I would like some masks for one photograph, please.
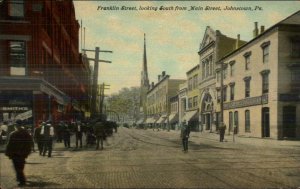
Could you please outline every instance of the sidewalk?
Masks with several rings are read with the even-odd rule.
[[[223,143],[232,144],[241,144],[257,146],[263,147],[282,148],[282,147],[293,148],[300,147],[300,141],[298,140],[280,140],[268,138],[257,138],[253,137],[241,136],[234,135],[234,142],[233,140],[233,136],[231,132],[229,136],[228,133],[225,133],[225,142]],[[190,135],[190,140],[196,143],[200,143],[204,140],[208,140],[212,142],[220,143],[221,144],[219,141],[219,134],[217,133],[211,132],[213,133],[207,132],[191,132]],[[162,136],[176,138],[180,136],[180,130],[174,130],[166,131],[168,130],[153,131],[152,129],[148,129],[149,132],[157,133]]]

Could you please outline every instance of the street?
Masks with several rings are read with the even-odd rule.
[[[84,147],[78,150],[74,150],[74,141],[71,149],[65,149],[62,143],[55,143],[52,158],[44,157],[35,152],[30,155],[25,166],[25,173],[28,179],[27,183],[28,187],[57,188],[295,188],[300,187],[300,141],[283,141],[254,138],[238,138],[232,143],[232,135],[225,135],[226,142],[220,143],[216,134],[212,133],[206,133],[192,132],[190,138],[189,149],[188,153],[183,153],[178,131],[165,131],[141,130],[130,128],[120,127],[117,133],[115,133],[104,142],[104,150],[96,150],[92,147]],[[15,188],[17,184],[11,161],[1,151],[0,155],[1,167],[1,188]]]

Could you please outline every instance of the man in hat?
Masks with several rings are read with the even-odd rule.
[[[51,126],[51,122],[46,122],[46,123],[41,129],[41,134],[43,137],[43,156],[45,156],[47,151],[48,151],[48,157],[51,157],[52,152],[52,148],[54,135],[54,129],[52,125]]]
[[[19,186],[24,186],[26,183],[26,179],[24,174],[25,160],[31,152],[32,142],[33,140],[31,136],[28,132],[27,130],[22,127],[22,123],[21,119],[16,121],[16,127],[15,125],[16,130],[10,134],[7,145],[5,155],[12,159],[13,164],[16,172],[17,181],[19,182]]]
[[[181,136],[183,147],[183,151],[187,152],[188,150],[188,140],[190,132],[189,126],[188,125],[185,119],[182,123],[181,133],[180,137]]]

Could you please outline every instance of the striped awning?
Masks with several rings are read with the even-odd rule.
[[[167,117],[166,116],[162,116],[155,122],[159,124],[164,123]]]
[[[191,110],[193,111],[189,111],[185,112],[185,113],[182,119],[183,120],[189,121],[197,117],[196,114],[197,116],[198,111],[196,110]]]

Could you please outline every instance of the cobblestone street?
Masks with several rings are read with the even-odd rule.
[[[52,158],[39,156],[37,152],[30,155],[25,166],[25,172],[28,180],[27,187],[58,188],[295,188],[300,187],[300,141],[282,141],[252,138],[237,138],[233,144],[231,136],[226,135],[227,142],[218,143],[218,135],[211,133],[191,133],[189,150],[188,154],[182,151],[179,131],[161,131],[129,129],[122,127],[104,143],[104,151],[96,150],[92,147],[77,150],[73,148],[65,150],[62,143],[55,143]],[[1,168],[1,188],[16,188],[15,174],[10,160],[5,156],[2,149],[0,154]]]

